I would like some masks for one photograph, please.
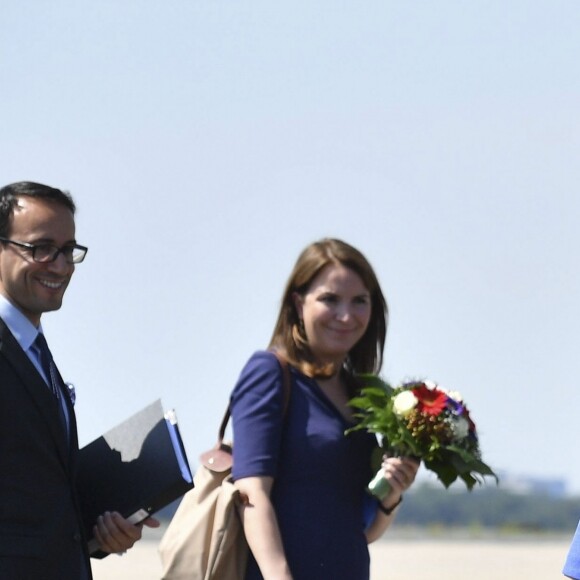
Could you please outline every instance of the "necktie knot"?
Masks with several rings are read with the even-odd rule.
[[[42,356],[46,355],[51,358],[52,358],[47,342],[42,332],[38,332],[37,337],[36,335],[35,343]]]

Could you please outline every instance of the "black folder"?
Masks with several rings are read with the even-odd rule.
[[[78,467],[77,486],[85,530],[89,543],[89,551],[93,557],[103,557],[107,554],[99,550],[97,542],[93,538],[92,530],[98,516],[107,511],[116,511],[135,524],[143,521],[152,514],[180,497],[193,487],[193,479],[173,411],[165,414],[159,399],[80,450]]]

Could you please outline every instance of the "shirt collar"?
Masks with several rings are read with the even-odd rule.
[[[36,339],[38,333],[42,331],[41,326],[35,327],[25,315],[15,306],[2,295],[0,293],[0,316],[5,323],[24,351],[28,351]]]

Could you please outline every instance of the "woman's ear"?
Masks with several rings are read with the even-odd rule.
[[[303,316],[303,299],[302,297],[299,293],[295,292],[292,295],[292,297],[297,314],[299,319],[302,320]]]

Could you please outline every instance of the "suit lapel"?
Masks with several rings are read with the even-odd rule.
[[[46,422],[49,430],[53,438],[63,465],[68,472],[69,466],[69,445],[59,417],[58,402],[35,367],[2,320],[0,318],[0,352],[5,358],[19,377],[23,386],[29,394],[33,402],[40,414]],[[71,422],[71,432],[74,424],[74,410],[67,400]],[[63,395],[68,398],[68,393]]]

